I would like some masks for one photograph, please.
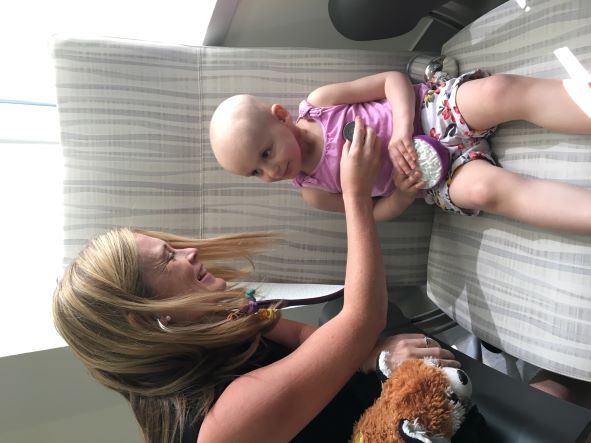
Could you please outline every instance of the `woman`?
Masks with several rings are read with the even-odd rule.
[[[256,303],[244,296],[244,289],[228,288],[226,282],[244,276],[245,271],[224,265],[224,261],[252,255],[272,243],[272,235],[249,234],[198,241],[166,234],[124,229],[113,230],[94,239],[66,271],[54,294],[54,318],[60,333],[98,381],[128,398],[147,442],[221,442],[346,441],[358,416],[380,392],[376,375],[355,374],[358,370],[373,371],[380,350],[390,351],[390,364],[399,359],[432,355],[448,365],[458,366],[451,353],[419,334],[405,334],[378,340],[385,325],[387,297],[382,257],[372,213],[371,186],[378,170],[378,144],[373,130],[358,123],[353,139],[343,150],[341,177],[346,212],[348,247],[343,310],[320,328],[283,319],[275,309],[259,309]]]

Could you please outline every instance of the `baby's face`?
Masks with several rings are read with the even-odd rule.
[[[246,129],[239,130],[240,125],[228,131],[223,137],[223,141],[214,146],[214,151],[221,166],[227,171],[238,175],[256,177],[266,182],[273,182],[292,179],[301,171],[302,163],[300,145],[297,138],[294,126],[289,122],[283,122],[274,118],[262,127],[250,127]]]

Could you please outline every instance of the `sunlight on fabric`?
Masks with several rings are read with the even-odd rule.
[[[524,10],[524,12],[528,12],[532,9],[531,8],[527,3],[528,3],[528,0],[515,0],[515,1],[522,10]]]
[[[589,84],[591,81],[591,75],[584,67],[568,47],[563,47],[555,50],[554,54],[565,69],[571,78],[563,81],[564,86],[567,92],[575,103],[582,109],[585,114],[591,118],[591,88]]]

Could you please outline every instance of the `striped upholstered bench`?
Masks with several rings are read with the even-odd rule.
[[[176,46],[126,40],[57,38],[54,43],[61,133],[66,169],[65,189],[65,260],[69,260],[92,235],[115,226],[128,225],[201,237],[247,230],[278,230],[286,233],[283,245],[257,258],[255,279],[276,282],[342,284],[346,252],[343,216],[306,208],[297,191],[288,184],[270,186],[224,173],[217,165],[208,145],[208,121],[216,105],[228,95],[248,92],[279,101],[294,112],[305,93],[322,84],[343,81],[386,70],[404,70],[413,53],[281,48],[248,49]],[[419,297],[424,286],[431,300],[457,322],[490,343],[541,367],[591,381],[591,238],[549,233],[485,214],[476,218],[455,217],[416,201],[399,219],[379,225],[392,300],[400,302],[398,286]],[[479,67],[490,71],[563,78],[569,76],[552,51],[566,46],[588,71],[591,67],[591,5],[588,1],[538,0],[526,10],[513,0],[485,15],[447,42],[442,53],[458,59],[461,71]],[[502,126],[491,143],[503,167],[531,176],[556,179],[591,188],[591,137],[557,135],[520,122]]]

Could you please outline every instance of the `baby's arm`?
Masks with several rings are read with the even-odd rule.
[[[319,189],[311,188],[302,188],[302,196],[304,200],[308,205],[318,209],[333,212],[339,212],[344,213],[344,203],[342,194],[330,193]]]
[[[374,205],[373,212],[374,219],[377,221],[383,221],[393,219],[401,214],[411,205],[420,189],[424,186],[424,181],[421,180],[421,175],[420,171],[416,171],[408,175],[395,172],[393,180],[396,187],[395,191],[391,194],[378,200]]]
[[[401,75],[389,77],[386,91],[393,91],[387,97],[392,110],[393,120],[393,132],[388,146],[390,157],[397,172],[409,175],[411,170],[415,168],[417,159],[413,141],[414,125],[415,105],[416,101],[414,89],[406,75],[399,73]]]
[[[390,220],[399,216],[411,205],[415,198],[415,195],[403,192],[397,188],[393,193],[388,196],[381,198],[374,203],[373,214],[374,218],[377,222]]]
[[[312,105],[317,107],[341,104],[363,102],[387,98],[392,110],[394,124],[393,133],[389,145],[390,156],[396,169],[407,174],[416,166],[416,155],[412,139],[416,99],[414,90],[407,76],[403,72],[391,71],[365,77],[352,81],[327,85],[318,88],[309,94],[307,101]]]
[[[404,212],[409,205],[414,201],[416,192],[411,193],[396,189],[393,193],[385,197],[374,199],[373,215],[376,222],[389,220],[395,218]],[[317,189],[311,188],[303,188],[302,193],[303,199],[308,205],[318,209],[333,212],[344,212],[344,206],[343,199],[341,194],[331,193]]]

